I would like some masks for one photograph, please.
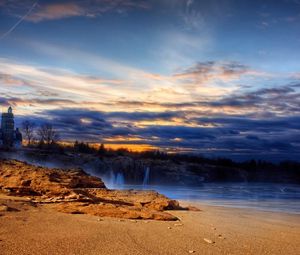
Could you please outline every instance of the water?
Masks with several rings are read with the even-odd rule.
[[[173,199],[190,201],[195,202],[199,202],[210,205],[223,206],[241,208],[249,208],[267,211],[276,211],[300,214],[300,185],[278,184],[271,184],[257,183],[253,184],[233,183],[216,183],[212,184],[204,184],[198,187],[188,187],[166,186],[123,185],[123,186],[117,188],[130,189],[140,189],[155,190]]]
[[[109,187],[111,189],[123,189],[124,187],[125,181],[124,174],[120,172],[119,173],[115,173],[112,171],[110,171],[109,176],[102,176],[102,179],[108,188]]]
[[[115,185],[119,186],[123,186],[125,182],[123,173],[117,173],[117,175],[115,179]]]
[[[143,186],[147,186],[149,183],[150,169],[151,168],[147,167],[146,166],[145,171],[143,182]]]

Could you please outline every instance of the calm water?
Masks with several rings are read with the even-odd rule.
[[[123,185],[115,186],[112,188],[131,189],[155,190],[173,199],[193,201],[213,205],[243,208],[249,208],[268,211],[279,211],[300,214],[300,185],[265,184],[217,183],[219,184],[204,184],[196,188],[167,186],[169,187],[163,186]]]

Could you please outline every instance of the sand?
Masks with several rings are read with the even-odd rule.
[[[197,204],[202,210],[201,212],[177,211],[172,213],[182,220],[178,222],[142,221],[122,220],[114,218],[101,218],[89,215],[72,215],[58,212],[50,205],[46,205],[34,207],[21,198],[1,197],[0,204],[5,202],[9,206],[20,211],[0,211],[0,255],[15,254],[61,254],[65,255],[74,254],[95,254],[99,255],[124,254],[132,255],[139,254],[151,254],[155,255],[164,254],[237,254],[300,254],[300,215],[281,213],[262,212],[246,209],[237,209],[221,207],[208,206]],[[10,201],[15,198],[19,201]]]

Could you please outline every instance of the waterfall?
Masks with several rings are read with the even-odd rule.
[[[113,187],[113,186],[115,182],[115,175],[113,171],[111,170],[110,172],[109,185]]]
[[[145,170],[143,182],[143,186],[145,186],[149,184],[150,169],[149,167],[146,167]]]
[[[115,184],[119,187],[124,185],[125,183],[125,179],[123,173],[118,173],[116,177]]]
[[[112,172],[114,171],[112,169],[109,174],[109,176],[103,178],[107,187],[112,189],[117,188],[122,188],[122,187],[125,183],[125,179],[124,174],[120,172],[116,174],[116,173]]]

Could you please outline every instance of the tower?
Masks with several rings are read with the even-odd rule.
[[[9,147],[13,146],[14,142],[14,134],[15,136],[14,127],[14,117],[13,112],[11,107],[9,107],[7,113],[2,113],[1,127],[2,133],[3,145]]]

